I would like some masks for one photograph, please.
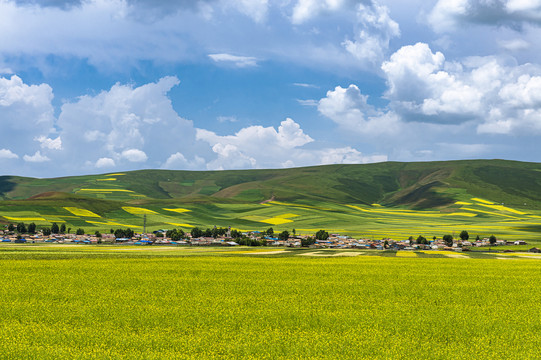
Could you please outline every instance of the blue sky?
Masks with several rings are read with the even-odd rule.
[[[2,174],[48,177],[153,168],[199,170],[291,167],[338,163],[367,163],[383,161],[419,161],[486,158],[538,161],[541,126],[541,22],[541,0],[158,0],[0,0],[0,164]]]

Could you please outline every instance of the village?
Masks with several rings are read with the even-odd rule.
[[[202,236],[194,236],[190,233],[182,233],[181,237],[176,231],[164,230],[159,230],[147,233],[132,233],[131,237],[115,236],[115,233],[103,234],[97,232],[93,234],[78,234],[62,233],[45,235],[39,231],[34,234],[21,234],[14,231],[0,230],[0,243],[7,243],[29,244],[46,243],[91,245],[92,244],[117,244],[141,246],[241,246],[239,245],[300,248],[362,249],[381,250],[440,250],[461,252],[470,250],[472,248],[483,248],[490,249],[504,246],[527,245],[527,242],[521,240],[507,241],[493,237],[471,240],[451,237],[447,235],[442,238],[433,237],[430,241],[420,235],[416,240],[411,235],[408,239],[397,240],[389,238],[378,239],[366,238],[354,238],[350,236],[330,233],[321,230],[314,235],[300,235],[284,236],[284,232],[276,235],[267,231],[232,232],[230,229],[222,235],[207,236],[203,232]],[[532,252],[541,252],[541,250],[535,247],[528,250]],[[506,251],[513,251],[506,247]]]

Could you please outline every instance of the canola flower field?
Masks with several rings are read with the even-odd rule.
[[[118,246],[0,245],[0,312],[1,358],[56,359],[61,358],[94,359],[434,359],[539,359],[541,316],[536,305],[541,301],[540,270],[541,258],[478,254],[456,258],[435,253],[409,252],[407,257],[391,252],[354,251],[319,251],[320,256],[300,256],[313,251],[236,248],[133,248]]]

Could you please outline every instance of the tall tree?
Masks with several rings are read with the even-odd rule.
[[[289,232],[286,230],[285,230],[281,232],[278,236],[280,240],[286,241],[289,237]]]
[[[59,230],[61,234],[64,234],[66,231],[66,225],[63,223],[62,223]]]
[[[54,234],[59,234],[59,227],[57,223],[53,222],[51,226],[51,232]]]
[[[461,232],[459,236],[461,240],[465,241],[469,239],[469,233],[465,230],[461,231]]]
[[[19,234],[23,234],[27,232],[27,230],[25,224],[21,222],[17,224],[17,231]]]
[[[453,236],[451,235],[444,235],[443,238],[443,240],[448,247],[449,245],[449,247],[453,245]]]
[[[329,237],[329,233],[324,230],[318,230],[320,231],[316,232],[315,237],[317,240],[327,240]]]
[[[28,227],[28,230],[27,230],[29,234],[35,234],[36,232],[36,224],[34,223],[30,223]]]

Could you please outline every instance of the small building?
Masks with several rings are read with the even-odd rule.
[[[541,253],[541,249],[540,249],[536,247],[532,248],[527,252],[534,253]]]

